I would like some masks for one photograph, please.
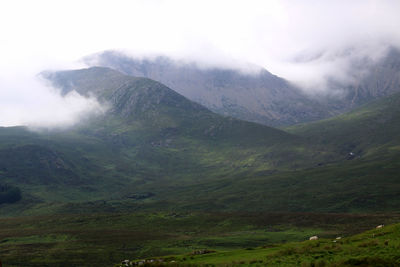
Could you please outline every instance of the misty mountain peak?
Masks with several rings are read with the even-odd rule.
[[[301,90],[293,86],[285,80],[272,74],[263,68],[249,64],[254,71],[250,72],[241,71],[235,67],[217,66],[206,67],[194,61],[181,61],[163,56],[142,58],[134,58],[117,51],[107,51],[87,57],[83,60],[89,65],[109,67],[132,76],[149,78],[162,83],[187,98],[200,104],[217,113],[268,125],[279,125],[292,124],[326,117],[328,113],[323,107],[303,94]]]
[[[50,80],[55,86],[61,88],[62,92],[65,94],[73,90],[77,91],[79,94],[87,96],[95,96],[100,101],[111,105],[110,112],[125,117],[142,114],[151,110],[157,113],[164,107],[181,110],[181,112],[204,111],[210,112],[200,105],[189,100],[159,82],[146,78],[139,78],[126,75],[112,69],[103,67],[93,67],[85,69],[62,71],[46,74],[46,78]]]
[[[75,70],[71,70],[52,72],[46,72],[42,76],[52,82],[53,86],[60,88],[63,94],[66,94],[73,90],[77,91],[80,95],[88,96],[91,94],[96,96],[100,98],[104,92],[124,82],[134,79],[133,77],[128,77],[119,72],[109,68],[103,67],[92,67],[87,69]],[[94,80],[97,83],[93,83]]]

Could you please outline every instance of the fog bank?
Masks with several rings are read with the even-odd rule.
[[[296,1],[292,0],[271,1],[257,0],[250,1],[238,0],[203,1],[179,0],[153,0],[79,1],[75,0],[63,1],[38,0],[34,1],[17,1],[5,0],[0,3],[0,125],[36,124],[41,125],[73,125],[83,114],[96,113],[100,108],[94,99],[85,99],[75,93],[62,97],[53,89],[35,80],[35,75],[43,70],[77,68],[76,62],[84,56],[105,50],[118,50],[127,51],[133,55],[165,55],[178,59],[197,62],[203,67],[232,67],[248,71],[250,64],[258,65],[297,84],[309,93],[329,91],[328,81],[333,80],[343,84],[351,83],[366,72],[368,65],[373,64],[383,57],[389,47],[400,47],[400,15],[400,1],[390,0],[317,1],[313,0]]]

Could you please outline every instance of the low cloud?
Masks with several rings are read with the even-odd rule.
[[[360,0],[348,1],[344,0],[330,1],[309,0],[299,1],[288,0],[274,1],[255,0],[250,2],[246,1],[186,1],[173,0],[169,1],[149,1],[147,5],[138,6],[135,1],[131,10],[137,10],[136,15],[128,19],[124,16],[125,24],[113,34],[115,45],[105,48],[110,49],[124,48],[124,51],[136,57],[146,55],[166,55],[182,61],[189,60],[195,61],[202,67],[229,67],[248,71],[251,64],[259,65],[274,73],[295,83],[311,93],[330,90],[329,82],[334,79],[336,83],[346,85],[365,75],[368,66],[374,64],[384,57],[390,47],[400,47],[400,17],[398,13],[400,2],[393,0]],[[131,32],[120,36],[117,32]]]
[[[58,89],[49,86],[47,82],[36,76],[27,76],[25,77],[21,74],[17,77],[11,78],[0,75],[0,82],[1,86],[0,95],[0,126],[17,126],[22,125],[30,127],[31,129],[50,128],[63,128],[71,126],[90,116],[101,114],[104,110],[95,98],[86,98],[73,91],[62,97]]]
[[[400,33],[398,29],[400,25],[400,17],[396,14],[400,7],[400,2],[388,0],[377,1],[373,0],[365,1],[358,0],[352,1],[314,1],[310,0],[295,3],[284,0],[286,13],[290,19],[285,24],[286,37],[278,34],[278,43],[282,43],[282,49],[285,53],[277,53],[269,58],[271,70],[300,85],[308,91],[317,92],[331,89],[329,84],[332,80],[344,86],[355,82],[367,74],[369,67],[378,62],[387,55],[388,51],[393,48],[400,48]]]
[[[303,89],[310,94],[321,93],[335,94],[340,93],[348,86],[356,83],[364,78],[379,61],[383,60],[389,50],[393,48],[393,45],[379,45],[368,47],[348,47],[340,49],[334,49],[318,53],[306,53],[300,54],[289,61],[277,62],[274,66],[276,71]]]
[[[350,83],[365,74],[369,65],[379,61],[390,47],[400,47],[400,2],[396,0],[341,0],[331,1],[309,0],[300,1],[290,0],[257,0],[251,1],[239,0],[201,1],[179,0],[150,0],[146,1],[124,0],[109,1],[97,0],[80,1],[76,0],[62,1],[43,0],[31,1],[18,1],[5,0],[0,2],[0,125],[38,124],[43,125],[70,125],[78,121],[82,114],[97,113],[98,107],[94,99],[86,99],[74,93],[63,98],[55,90],[35,80],[35,75],[43,70],[76,68],[75,64],[69,64],[87,55],[106,50],[133,51],[136,55],[161,54],[184,60],[194,60],[204,67],[228,67],[241,68],[247,71],[252,64],[258,65],[301,86],[309,93],[332,92],[328,82],[333,81],[343,85]]]
[[[39,73],[45,70],[72,69],[85,67],[72,60],[60,59],[56,56],[48,55],[41,50],[30,47],[26,43],[0,42],[0,58],[3,58],[0,62],[0,126],[28,126],[29,128],[37,130],[46,128],[50,129],[70,127],[78,123],[88,117],[103,113],[104,109],[93,96],[89,98],[80,95],[74,91],[66,95],[61,94],[60,89],[52,87],[49,81],[42,79]]]

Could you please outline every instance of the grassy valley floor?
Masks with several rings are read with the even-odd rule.
[[[183,262],[187,261],[194,264],[213,263],[249,262],[254,260],[266,262],[266,255],[272,255],[271,263],[279,261],[279,257],[287,257],[291,263],[296,263],[298,251],[310,248],[310,256],[304,256],[309,261],[313,260],[314,251],[323,250],[327,245],[329,249],[338,250],[330,240],[338,236],[346,237],[372,228],[379,224],[400,222],[400,214],[380,214],[376,215],[360,214],[277,213],[173,213],[143,212],[137,213],[71,214],[47,216],[31,216],[7,218],[0,219],[0,258],[4,266],[111,266],[125,259],[135,259],[177,255],[176,259]],[[365,248],[379,247],[389,238],[390,248],[399,242],[393,237],[379,237],[378,245],[368,245],[371,240],[360,241],[356,244],[366,243]],[[211,249],[216,253],[190,258],[191,252]],[[325,239],[316,242],[292,243],[306,240],[313,235],[317,235]],[[339,246],[343,251],[348,247],[346,242]],[[356,240],[352,238],[343,240]]]

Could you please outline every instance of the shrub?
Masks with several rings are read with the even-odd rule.
[[[19,201],[21,198],[21,192],[19,188],[17,187],[12,186],[8,185],[0,185],[0,204],[7,203],[13,203]]]

